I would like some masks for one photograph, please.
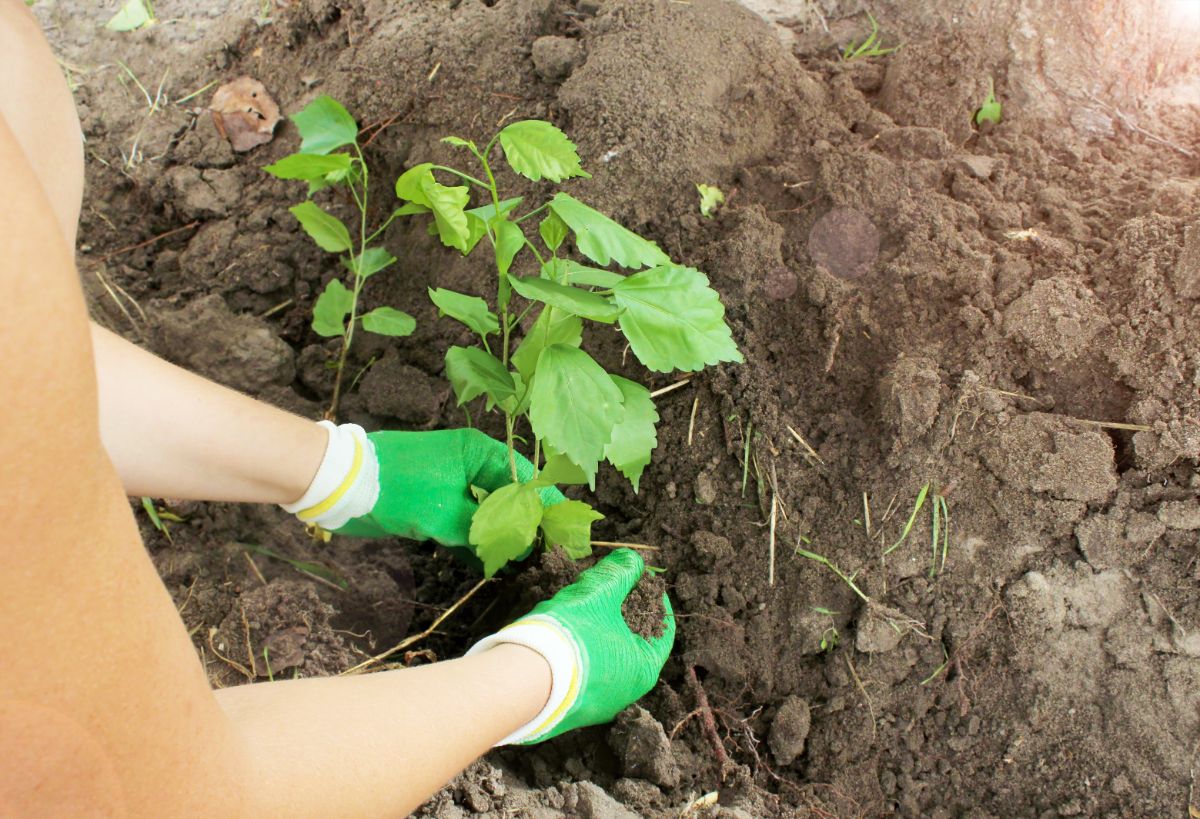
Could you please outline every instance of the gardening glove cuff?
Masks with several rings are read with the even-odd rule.
[[[380,494],[379,464],[374,445],[361,426],[353,424],[336,425],[328,421],[322,421],[318,424],[329,431],[329,440],[322,462],[308,489],[301,498],[292,504],[282,505],[283,510],[296,515],[305,524],[314,524],[326,530],[336,529],[344,525],[352,518],[367,514],[374,506]]]
[[[471,656],[503,643],[511,643],[524,646],[539,653],[550,664],[552,675],[551,691],[547,702],[540,712],[529,722],[498,742],[496,746],[529,742],[535,742],[557,725],[574,704],[579,695],[582,672],[582,657],[580,648],[567,630],[551,617],[543,615],[529,615],[515,622],[475,644],[464,656]]]

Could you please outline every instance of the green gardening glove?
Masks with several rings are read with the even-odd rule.
[[[432,540],[449,547],[467,547],[471,520],[478,505],[470,490],[472,485],[490,492],[512,482],[507,446],[474,428],[422,432],[382,431],[367,434],[378,460],[379,497],[367,514],[352,519],[334,531],[339,534],[364,537],[398,536],[418,540]],[[517,474],[522,481],[532,478],[534,468],[530,461],[516,453]],[[556,488],[541,490],[542,502],[549,506],[565,498]]]
[[[644,574],[644,561],[636,551],[620,548],[580,574],[576,581],[536,606],[529,614],[472,647],[468,656],[501,643],[519,643],[541,653],[551,665],[553,679],[550,699],[537,718],[498,744],[534,744],[580,727],[607,722],[654,687],[674,643],[676,626],[670,601],[664,593],[665,618],[663,635],[649,641],[631,632],[622,615],[622,602]]]

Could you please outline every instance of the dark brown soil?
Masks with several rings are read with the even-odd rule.
[[[632,632],[648,640],[661,637],[665,631],[665,622],[666,612],[662,600],[668,586],[660,575],[648,571],[622,604],[623,617]]]
[[[602,473],[594,500],[606,515],[596,537],[656,544],[678,620],[677,648],[656,689],[616,723],[489,755],[427,804],[421,815],[678,816],[702,793],[721,793],[709,816],[922,817],[1187,816],[1200,727],[1200,503],[1200,197],[1194,57],[1153,38],[1177,34],[1134,4],[883,0],[871,8],[898,53],[844,64],[833,47],[867,30],[858,3],[820,0],[789,17],[791,45],[746,10],[721,0],[408,0],[297,0],[261,27],[239,12],[159,11],[180,21],[131,35],[98,34],[91,16],[38,3],[74,79],[90,157],[79,263],[98,320],[212,377],[315,419],[329,399],[332,345],[307,329],[314,295],[339,267],[307,241],[286,209],[301,194],[259,169],[297,147],[294,128],[282,122],[273,143],[235,156],[196,98],[152,112],[114,64],[118,57],[152,89],[164,77],[169,98],[246,74],[260,79],[289,114],[323,91],[342,99],[369,129],[368,158],[386,180],[417,159],[451,160],[444,134],[485,139],[511,118],[547,117],[568,130],[593,176],[571,190],[711,276],[747,362],[707,372],[659,400],[659,448],[636,496],[618,476]],[[262,647],[297,674],[332,674],[426,625],[477,581],[442,551],[397,540],[314,544],[280,511],[192,503],[168,541],[146,523],[142,532],[217,685],[262,678]],[[415,336],[394,343],[364,338],[353,355],[354,372],[375,362],[343,401],[344,417],[372,428],[429,428],[464,424],[443,385],[442,352],[461,336],[426,300],[428,285],[482,293],[490,271],[405,222],[386,236],[400,263],[369,282],[368,303],[405,307],[419,319]],[[548,591],[536,565],[488,585],[404,662],[453,657]],[[933,549],[929,501],[894,552],[919,490],[928,483],[944,498],[950,521],[944,567]],[[593,334],[590,350],[610,369],[658,389],[676,379],[643,372],[607,334]],[[346,584],[315,580],[275,557],[244,556],[247,542],[326,568]],[[1003,122],[979,131],[969,122],[994,77]],[[700,218],[694,184],[719,184],[728,200],[714,220]],[[830,560],[871,602],[823,565],[793,553],[797,544]],[[546,187],[503,177],[513,195],[544,196]]]

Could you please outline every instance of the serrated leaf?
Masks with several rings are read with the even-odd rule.
[[[744,360],[732,339],[730,330],[724,320],[724,308],[717,293],[709,287],[707,277],[697,269],[675,265],[665,265],[631,275],[613,289],[615,302],[625,310],[618,319],[619,325],[639,360],[652,371],[669,372],[673,370],[694,371],[718,362],[740,362]]]
[[[526,298],[539,301],[566,312],[603,323],[613,323],[621,310],[607,298],[590,291],[565,285],[543,278],[527,278],[511,277],[510,282],[514,290]]]
[[[499,402],[514,395],[516,387],[512,377],[502,363],[494,356],[480,348],[451,346],[445,356],[447,378],[451,381],[460,406],[485,393],[493,402]]]
[[[523,120],[510,124],[500,131],[499,139],[509,165],[517,173],[534,181],[544,178],[557,182],[572,177],[590,178],[590,174],[582,169],[575,146],[562,131],[550,123],[539,120]]]
[[[669,257],[654,243],[639,236],[608,217],[563,192],[558,192],[548,205],[574,232],[577,246],[580,252],[596,263],[605,266],[613,262],[627,268],[639,268],[670,263]]]
[[[711,218],[719,207],[724,203],[725,198],[724,194],[719,187],[705,184],[697,184],[696,187],[700,197],[699,208],[702,215],[707,218]]]
[[[561,269],[562,275],[558,280],[564,283],[586,286],[592,286],[610,289],[625,280],[625,275],[606,270],[582,265],[572,260],[563,260],[564,264]]]
[[[332,279],[316,300],[313,309],[312,329],[319,335],[326,337],[342,336],[345,331],[345,318],[352,308],[354,301],[353,293],[344,286],[340,280]]]
[[[336,217],[330,215],[313,202],[306,201],[289,208],[290,212],[296,217],[307,234],[323,249],[330,252],[351,251],[352,244],[348,228]]]
[[[136,30],[149,25],[155,22],[150,5],[146,0],[129,0],[121,8],[105,25],[107,29],[118,32],[126,32]]]
[[[566,344],[577,348],[582,342],[582,322],[579,317],[547,306],[539,314],[536,320],[511,357],[511,361],[527,384],[536,370],[538,359],[545,348],[554,344]]]
[[[543,506],[537,489],[527,484],[508,484],[490,493],[474,513],[468,538],[477,556],[483,563],[485,576],[490,577],[508,562],[521,556],[533,541],[543,516]]]
[[[397,180],[395,184],[395,194],[399,198],[428,208],[429,204],[423,188],[424,181],[433,180],[432,169],[434,163],[421,163],[404,172]]]
[[[439,315],[448,316],[461,322],[482,337],[499,332],[499,321],[497,316],[490,310],[486,301],[480,297],[463,294],[443,288],[434,289],[430,288],[428,292],[431,300],[439,309]]]
[[[534,431],[543,441],[568,457],[582,469],[593,486],[598,465],[611,438],[611,430],[623,417],[622,394],[607,373],[585,351],[566,344],[554,344],[544,349],[538,359],[535,376],[531,384],[530,421]]]
[[[605,517],[586,503],[576,500],[567,500],[544,508],[540,525],[548,545],[561,546],[570,558],[578,560],[591,554],[591,531],[593,523]]]
[[[385,306],[374,309],[362,316],[363,329],[376,334],[393,337],[405,337],[411,335],[415,328],[416,322],[412,316],[395,308]]]
[[[301,152],[315,154],[326,154],[342,146],[353,144],[357,140],[358,126],[354,119],[340,103],[327,95],[320,95],[303,109],[290,117],[297,127],[302,137]]]
[[[539,477],[549,484],[574,485],[584,485],[589,482],[588,477],[581,468],[564,455],[554,451],[552,447],[545,445],[546,462],[539,472]]]
[[[552,252],[556,252],[568,234],[568,227],[556,213],[550,210],[548,214],[539,224],[539,233],[548,249]]]
[[[613,374],[612,379],[623,395],[624,417],[612,430],[612,439],[605,451],[605,458],[629,480],[636,494],[639,488],[640,477],[657,444],[656,427],[659,417],[648,389],[640,384]]]
[[[359,275],[366,278],[386,268],[395,262],[396,258],[385,249],[380,247],[372,247],[367,249],[359,255],[350,257],[341,257],[342,264],[353,273],[357,265]]]
[[[352,163],[351,157],[346,153],[329,154],[295,153],[284,157],[271,165],[265,166],[263,170],[278,178],[288,180],[324,180],[329,174],[348,173]]]
[[[476,147],[474,142],[469,140],[463,139],[456,136],[446,136],[439,141],[457,147],[464,147],[474,151]]]
[[[525,236],[519,225],[502,216],[492,219],[492,228],[495,234],[495,252],[497,267],[501,276],[507,276],[508,272],[515,257],[525,244]]]
[[[495,217],[497,210],[494,205],[490,204],[467,210],[469,236],[467,244],[469,253],[487,233],[487,223]],[[505,215],[509,213],[519,205],[524,197],[516,197],[500,202],[499,214]]]
[[[430,176],[421,182],[421,187],[428,207],[432,210],[440,238],[444,245],[457,249],[464,254],[469,252],[468,243],[469,233],[466,214],[464,210],[469,200],[469,189],[465,186],[443,186]]]

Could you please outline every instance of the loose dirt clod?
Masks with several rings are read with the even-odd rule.
[[[665,609],[663,605],[663,595],[666,590],[666,582],[658,575],[647,571],[622,605],[622,613],[626,622],[634,633],[648,640],[661,637],[665,630]]]

